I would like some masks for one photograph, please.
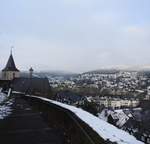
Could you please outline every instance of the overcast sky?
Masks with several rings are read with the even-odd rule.
[[[0,0],[0,68],[3,68],[7,60],[10,53],[10,46],[14,46],[13,54],[16,62],[17,67],[21,70],[27,70],[31,65],[36,70],[60,70],[76,72],[81,72],[91,70],[100,69],[106,67],[126,66],[127,65],[133,66],[150,65],[150,0]]]

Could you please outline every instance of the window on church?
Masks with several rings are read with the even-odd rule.
[[[15,73],[13,73],[13,78],[15,78]]]

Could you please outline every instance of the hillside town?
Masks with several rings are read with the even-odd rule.
[[[144,73],[145,72],[127,71],[111,71],[106,70],[108,71],[103,71],[97,72],[99,71],[93,72],[85,73],[74,76],[73,77],[65,78],[58,76],[48,76],[50,84],[54,89],[63,90],[69,90],[82,94],[92,100],[96,102],[101,104],[103,103],[107,108],[110,104],[110,106],[115,108],[123,106],[124,107],[129,107],[133,105],[133,107],[134,107],[138,106],[139,100],[145,99],[149,99],[148,92],[149,94],[149,90],[150,80],[148,74]],[[113,101],[117,101],[115,106]]]
[[[133,135],[139,139],[143,141],[147,141],[148,144],[150,143],[150,130],[149,132],[150,127],[149,123],[150,119],[149,114],[150,116],[150,79],[148,71],[141,71],[109,70],[103,70],[97,71],[89,72],[77,75],[74,75],[68,78],[61,76],[48,76],[50,84],[54,89],[58,91],[56,95],[55,99],[62,102],[80,107],[98,116],[99,118],[108,122],[123,130],[124,130]]]

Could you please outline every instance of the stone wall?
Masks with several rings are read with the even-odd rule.
[[[44,101],[36,98],[26,97],[24,95],[24,99],[25,99],[36,109],[34,110],[41,111],[42,113],[42,115],[44,119],[49,125],[50,127],[59,128],[63,129],[64,131],[65,140],[65,144],[115,144],[117,143],[113,143],[108,140],[106,141],[101,137],[91,128],[84,122],[80,119],[72,112],[68,110],[56,105],[49,102]]]

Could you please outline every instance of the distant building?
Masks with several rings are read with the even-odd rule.
[[[77,104],[81,105],[84,104],[85,100],[86,100],[85,97],[77,94],[68,90],[64,90],[66,91],[61,91],[56,94],[55,99],[56,100],[60,102],[69,104],[74,105],[79,105]]]
[[[13,57],[12,52],[11,53],[7,63],[5,67],[2,71],[2,79],[5,80],[13,80],[15,78],[19,78],[20,76],[20,72],[16,67]]]
[[[115,108],[130,107],[137,107],[139,104],[139,100],[137,99],[126,99],[114,98],[100,97],[102,98],[94,99],[94,101],[100,105],[103,105],[107,108],[112,107],[110,108],[117,109]]]

